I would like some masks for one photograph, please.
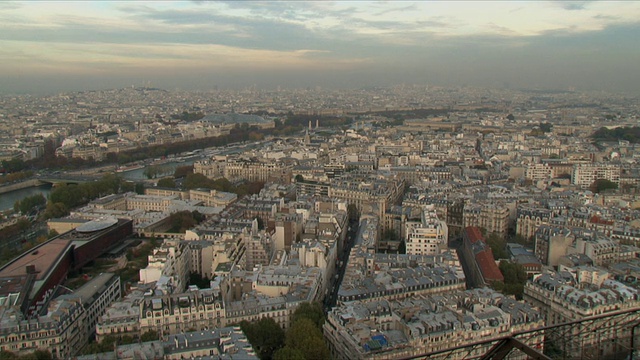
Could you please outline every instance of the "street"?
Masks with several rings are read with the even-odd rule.
[[[345,238],[345,244],[342,252],[338,254],[338,258],[336,264],[336,274],[332,277],[329,289],[329,293],[325,298],[324,304],[325,312],[329,311],[336,305],[338,293],[341,284],[344,277],[345,272],[350,252],[354,244],[359,227],[358,220],[354,221],[350,221],[347,234]]]

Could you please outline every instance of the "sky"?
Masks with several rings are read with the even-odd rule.
[[[116,88],[134,85],[188,90],[222,88],[238,89],[254,85],[260,88],[351,88],[412,84],[506,88],[599,90],[640,94],[640,2],[632,1],[416,1],[241,1],[4,1],[0,2],[0,93],[35,93]]]

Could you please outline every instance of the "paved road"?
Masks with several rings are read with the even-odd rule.
[[[329,289],[329,293],[325,299],[324,305],[326,313],[329,311],[335,306],[337,301],[338,291],[344,277],[345,272],[350,252],[355,240],[358,231],[359,223],[355,221],[349,223],[349,229],[345,239],[345,245],[343,251],[338,256],[336,275],[331,280]]]

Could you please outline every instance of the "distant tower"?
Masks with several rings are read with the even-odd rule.
[[[309,122],[308,129],[311,130],[312,130],[312,122],[310,119]]]
[[[316,121],[315,128],[318,129],[319,125],[319,119],[316,119]]]
[[[309,144],[311,143],[309,132],[310,131],[306,130],[304,139],[304,143],[308,145]]]

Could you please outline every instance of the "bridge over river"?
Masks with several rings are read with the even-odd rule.
[[[84,175],[62,174],[57,175],[50,175],[37,177],[37,180],[43,184],[47,183],[52,184],[58,184],[62,183],[71,184],[79,184],[88,182],[92,182],[100,179],[104,175]]]

